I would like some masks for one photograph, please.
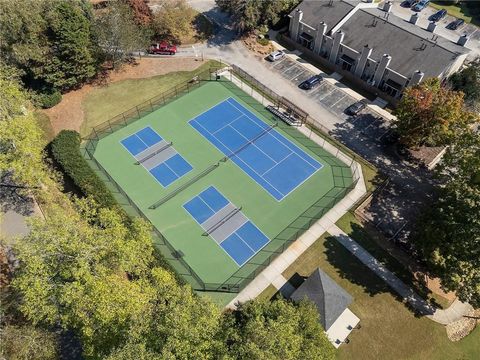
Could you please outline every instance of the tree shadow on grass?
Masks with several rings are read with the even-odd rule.
[[[436,304],[427,302],[418,303],[413,296],[409,296],[410,302],[407,301],[349,251],[333,236],[328,236],[325,241],[325,254],[328,262],[336,269],[338,274],[342,279],[346,279],[351,283],[361,287],[364,292],[370,296],[374,296],[383,293],[389,293],[397,300],[402,303],[417,317],[433,313]],[[357,224],[351,223],[352,230],[349,235],[353,239],[387,268],[422,298],[426,299],[429,292],[428,289],[415,282],[413,275],[399,263],[372,243],[372,241],[366,238],[365,230]],[[411,303],[416,303],[414,308]]]

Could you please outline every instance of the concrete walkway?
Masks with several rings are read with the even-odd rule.
[[[449,308],[445,309],[436,309],[433,315],[428,315],[427,317],[436,322],[445,325],[452,323],[461,319],[470,312],[473,308],[469,303],[463,303],[457,299],[453,302]]]
[[[351,238],[337,226],[333,225],[327,231],[332,235],[346,248],[364,264],[391,287],[396,292],[415,309],[432,320],[443,325],[447,325],[460,319],[472,310],[472,306],[466,303],[465,304],[456,299],[448,309],[439,309],[432,306],[413,290],[408,286]]]
[[[396,292],[415,309],[424,315],[432,315],[435,310],[432,306],[390,271],[367,251],[351,238],[336,225],[332,225],[328,230],[331,235],[358,259],[373,272],[384,281]]]

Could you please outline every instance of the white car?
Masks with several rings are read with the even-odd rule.
[[[273,62],[282,58],[285,56],[285,52],[280,50],[278,50],[269,54],[268,59]]]

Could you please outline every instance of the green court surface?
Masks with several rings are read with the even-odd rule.
[[[127,126],[122,127],[99,140],[94,151],[95,159],[136,205],[205,284],[239,284],[261,268],[274,256],[279,254],[290,241],[307,228],[344,196],[353,182],[350,168],[292,127],[280,122],[275,129],[324,166],[282,200],[278,201],[231,160],[226,161],[155,209],[149,208],[156,202],[212,165],[219,162],[225,155],[214,146],[187,122],[223,100],[232,97],[269,125],[276,119],[258,102],[228,81],[207,81],[196,89],[170,102]],[[182,205],[212,185],[234,204],[242,207],[242,211],[271,241],[241,268],[212,238],[204,235],[204,231],[184,209]],[[142,166],[135,163],[135,159],[119,142],[147,126],[151,126],[164,140],[173,142],[174,149],[193,167],[191,171],[165,188]],[[160,249],[168,258],[172,258],[171,249]],[[197,289],[198,284],[191,284]]]

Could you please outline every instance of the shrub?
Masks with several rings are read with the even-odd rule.
[[[35,105],[44,109],[50,108],[58,104],[62,99],[62,94],[57,90],[51,89],[45,90],[47,89],[43,89],[38,91],[34,91],[32,94],[32,100]]]
[[[270,42],[270,40],[266,38],[257,38],[257,42],[261,45],[264,46],[268,46]]]
[[[90,166],[80,152],[80,146],[81,140],[80,136],[76,131],[66,130],[62,130],[55,138],[52,142],[51,149],[53,157],[84,195],[90,196],[98,203],[100,207],[113,208],[121,209],[113,196],[102,180],[98,176]]]

